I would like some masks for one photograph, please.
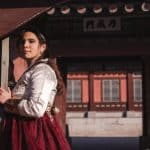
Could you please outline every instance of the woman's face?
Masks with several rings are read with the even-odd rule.
[[[40,57],[42,55],[46,48],[46,45],[44,44],[40,44],[39,40],[35,34],[31,32],[27,31],[29,32],[25,32],[23,36],[23,41],[21,47],[22,45],[22,47],[24,58],[29,60],[34,61]]]

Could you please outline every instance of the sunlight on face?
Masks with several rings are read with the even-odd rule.
[[[45,48],[45,44],[40,44],[39,40],[35,34],[31,32],[25,32],[23,36],[22,50],[24,55],[24,58],[29,60],[34,61],[40,57],[43,53],[46,47]]]

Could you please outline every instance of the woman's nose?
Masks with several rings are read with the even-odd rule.
[[[27,47],[28,47],[29,43],[26,41],[24,41],[24,45],[22,46]]]

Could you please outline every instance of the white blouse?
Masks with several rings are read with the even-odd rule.
[[[20,99],[20,101],[18,105],[18,110],[20,115],[30,117],[34,117],[38,118],[43,116],[45,112],[48,105],[53,105],[54,99],[56,92],[57,81],[55,73],[52,68],[48,65],[44,63],[38,63],[38,64],[33,66],[24,73],[17,83],[13,90],[13,96],[14,96]]]

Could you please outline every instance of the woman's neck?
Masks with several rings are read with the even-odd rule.
[[[27,60],[28,67],[29,66],[31,66],[32,65],[40,59],[42,58],[40,57],[38,57],[38,58],[30,60],[31,59]]]

